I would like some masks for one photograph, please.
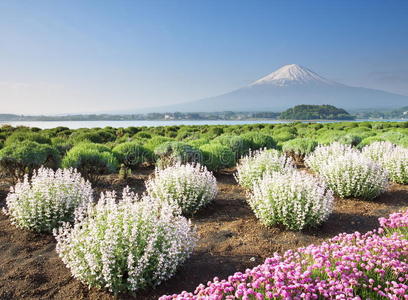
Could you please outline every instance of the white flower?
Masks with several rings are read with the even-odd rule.
[[[403,147],[397,146],[389,142],[376,142],[366,146],[362,150],[362,154],[377,163],[388,172],[391,181],[398,183],[404,184],[408,184],[408,149]]]
[[[248,200],[249,204],[256,215],[262,223],[268,226],[277,224],[281,224],[292,230],[300,230],[307,226],[314,226],[319,224],[326,220],[332,211],[333,193],[329,190],[327,190],[326,185],[317,178],[304,172],[294,171],[295,172],[283,173],[274,172],[265,175],[261,180],[254,184],[253,189]]]
[[[84,180],[76,170],[70,169],[59,169],[55,172],[51,169],[41,168],[34,173],[30,180],[27,174],[23,181],[16,184],[11,190],[7,197],[6,201],[7,207],[4,211],[10,218],[12,223],[19,227],[37,231],[50,231],[64,222],[69,222],[73,220],[75,210],[79,207],[85,205],[93,200],[92,195],[93,193],[90,182]]]
[[[157,199],[162,202],[170,203],[177,206],[181,209],[182,213],[190,215],[195,213],[214,199],[217,193],[217,186],[215,176],[204,167],[198,164],[190,164],[182,165],[178,164],[162,170],[156,169],[154,178],[147,181],[146,186],[148,194],[153,198]]]
[[[71,271],[74,277],[91,287],[106,288],[115,293],[120,292],[134,291],[159,284],[163,281],[171,277],[190,254],[196,241],[195,234],[190,222],[185,218],[174,213],[174,207],[147,197],[140,199],[126,187],[123,192],[123,199],[117,201],[114,191],[103,194],[97,204],[90,204],[79,212],[73,228],[67,224],[54,232],[57,240],[56,250],[63,261]]]
[[[358,153],[358,150],[354,148],[350,145],[343,144],[336,142],[327,146],[319,145],[313,152],[306,156],[305,161],[306,166],[315,172],[319,172],[320,168],[326,166],[329,161],[336,157],[341,156],[347,153]]]
[[[247,189],[251,189],[254,184],[262,178],[264,174],[274,172],[289,172],[294,170],[294,166],[293,162],[291,158],[285,155],[280,153],[277,150],[272,149],[268,150],[261,150],[249,153],[249,155],[243,157],[237,166],[237,171],[235,177],[238,183],[242,186]]]
[[[323,165],[319,167],[319,174],[333,192],[343,198],[352,197],[367,199],[373,199],[383,192],[388,187],[388,176],[386,171],[377,164],[365,157],[360,152],[351,152],[341,155],[335,155]]]

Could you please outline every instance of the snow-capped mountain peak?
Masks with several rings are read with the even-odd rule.
[[[248,85],[224,94],[199,100],[181,104],[163,107],[160,110],[156,109],[147,112],[177,112],[242,111],[254,111],[261,112],[272,111],[277,112],[299,104],[312,104],[319,105],[328,104],[347,109],[383,109],[398,108],[402,107],[408,103],[408,97],[383,91],[366,88],[349,86],[329,80],[304,67],[294,64],[290,64],[282,67],[270,74]]]
[[[268,84],[272,84],[278,86],[284,86],[296,84],[304,84],[308,83],[323,84],[329,84],[331,85],[336,83],[322,77],[316,73],[304,67],[300,66],[296,64],[290,64],[284,66],[280,68],[274,72],[250,84],[250,86]]]

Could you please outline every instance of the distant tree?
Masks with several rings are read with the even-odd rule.
[[[330,120],[352,120],[356,118],[343,109],[330,105],[298,105],[285,111],[280,114],[279,119],[292,120],[317,120],[321,119]]]

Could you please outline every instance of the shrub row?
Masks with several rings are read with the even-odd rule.
[[[251,145],[257,147],[266,145],[273,146],[273,140],[266,135],[264,141],[261,134],[248,134],[248,140],[233,136],[223,137],[211,143],[206,143],[198,147],[181,142],[158,139],[147,142],[145,147],[138,141],[133,141],[120,143],[111,150],[108,146],[87,141],[78,143],[73,147],[65,145],[62,141],[58,141],[58,146],[43,144],[31,140],[21,141],[6,146],[0,150],[0,168],[6,176],[11,176],[16,180],[21,177],[27,172],[29,173],[43,165],[49,167],[56,168],[60,165],[65,168],[75,168],[88,179],[94,182],[100,175],[114,173],[121,167],[131,171],[144,164],[155,162],[158,167],[164,168],[179,163],[183,164],[191,162],[200,163],[213,171],[234,166],[238,157],[249,151]],[[60,163],[61,152],[64,157]],[[156,141],[160,142],[156,146]]]
[[[174,161],[199,162],[214,171],[234,166],[240,157],[258,149],[269,148],[283,149],[297,164],[302,164],[304,157],[311,153],[317,144],[328,145],[335,141],[361,149],[365,146],[377,141],[388,141],[402,147],[408,147],[408,122],[393,123],[389,122],[342,122],[340,123],[314,124],[299,123],[283,124],[256,124],[221,126],[179,126],[111,128],[113,127],[71,130],[65,127],[46,129],[4,126],[0,128],[0,155],[0,171],[7,176],[13,176],[15,180],[23,174],[43,165],[54,168],[58,167],[70,150],[84,144],[103,144],[112,150],[112,154],[102,154],[97,151],[75,150],[70,154],[69,165],[78,167],[83,172],[92,172],[84,175],[90,178],[95,174],[102,174],[120,169],[127,173],[136,168],[141,164],[158,162],[166,164],[166,160]],[[85,165],[92,163],[94,168]],[[98,165],[100,169],[95,172]]]
[[[382,142],[367,146],[360,151],[350,145],[334,143],[328,146],[318,146],[313,152],[309,150],[305,160],[306,166],[316,173],[315,176],[296,170],[291,159],[275,150],[258,151],[245,156],[238,163],[235,177],[238,183],[248,191],[248,202],[255,214],[263,224],[269,226],[279,224],[293,230],[301,230],[307,226],[316,226],[326,220],[332,211],[333,193],[340,197],[345,198],[353,197],[367,200],[374,199],[387,189],[389,179],[399,183],[406,183],[408,166],[408,150],[391,144]],[[308,144],[308,140],[303,143]]]

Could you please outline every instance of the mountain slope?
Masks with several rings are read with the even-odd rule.
[[[375,109],[398,108],[408,104],[408,97],[379,90],[344,85],[324,78],[310,70],[295,64],[290,65],[286,65],[274,72],[240,89],[222,95],[185,103],[152,109],[151,111],[164,112],[172,112],[176,111],[185,112],[203,112],[222,111],[226,110],[231,111],[280,111],[299,104],[315,104],[317,105],[328,104],[347,109]]]

